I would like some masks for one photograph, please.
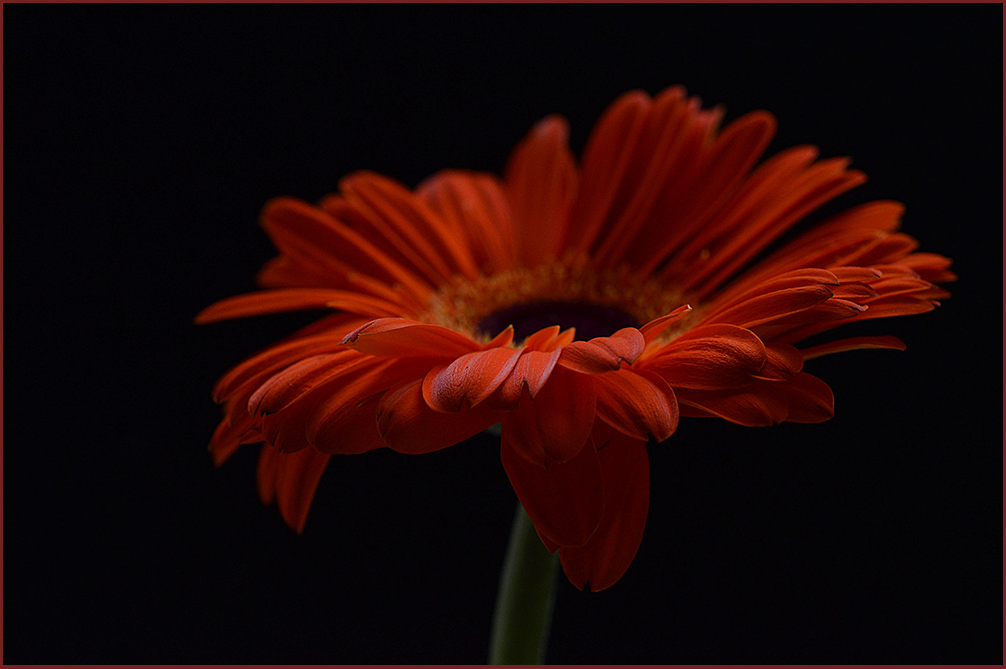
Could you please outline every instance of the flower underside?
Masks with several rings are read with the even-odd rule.
[[[834,216],[768,253],[774,242],[815,209],[866,180],[846,159],[819,159],[814,147],[794,147],[758,163],[776,128],[772,115],[753,111],[721,129],[722,109],[705,110],[677,86],[652,97],[636,91],[620,97],[597,123],[579,163],[568,147],[567,123],[555,115],[540,122],[514,150],[503,176],[452,170],[435,174],[413,190],[377,174],[359,172],[340,181],[340,191],[315,205],[282,197],[267,204],[261,222],[281,253],[258,275],[263,291],[222,300],[196,316],[199,322],[303,309],[329,309],[334,313],[246,360],[225,375],[213,391],[225,414],[209,446],[219,464],[244,444],[264,443],[257,472],[261,499],[278,502],[283,518],[300,532],[322,473],[332,455],[361,453],[383,447],[414,455],[452,446],[494,424],[501,423],[501,462],[545,546],[559,553],[564,571],[577,587],[597,590],[611,586],[627,569],[641,541],[650,498],[646,442],[666,440],[682,417],[717,417],[745,426],[822,422],[834,414],[834,397],[826,383],[804,370],[804,362],[822,355],[864,348],[904,349],[894,336],[859,336],[802,348],[800,342],[845,323],[929,312],[950,294],[935,284],[955,279],[946,257],[917,251],[918,241],[898,230],[904,206],[890,201],[868,202]]]

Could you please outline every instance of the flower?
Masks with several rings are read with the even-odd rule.
[[[209,448],[219,464],[243,444],[264,442],[258,466],[258,488],[265,503],[276,500],[286,523],[301,531],[317,484],[331,456],[383,448],[416,455],[452,446],[500,422],[502,466],[546,547],[559,553],[564,571],[575,586],[600,591],[622,577],[641,543],[649,502],[648,440],[663,441],[674,433],[680,417],[715,416],[746,426],[821,422],[833,416],[832,389],[803,369],[805,360],[843,350],[905,347],[891,336],[858,336],[798,349],[806,338],[850,322],[930,311],[948,293],[934,284],[954,279],[947,257],[917,251],[917,240],[897,231],[904,206],[892,201],[870,202],[840,213],[768,253],[769,247],[808,214],[866,179],[843,158],[820,159],[814,146],[793,147],[757,165],[776,128],[769,113],[754,111],[720,129],[721,109],[704,110],[678,86],[651,97],[641,92],[625,93],[606,111],[589,138],[579,166],[568,147],[566,120],[553,115],[538,123],[511,154],[503,176],[456,170],[439,172],[413,190],[369,171],[352,174],[316,206],[287,196],[267,203],[261,221],[280,252],[258,275],[263,291],[225,299],[199,313],[197,323],[307,308],[333,312],[236,366],[217,383],[214,396],[225,412]]]

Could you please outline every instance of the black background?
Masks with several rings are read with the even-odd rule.
[[[654,93],[677,82],[734,117],[760,107],[775,112],[781,128],[769,152],[802,143],[818,144],[824,156],[849,155],[872,179],[828,208],[829,212],[880,197],[907,202],[905,230],[955,261],[954,297],[932,314],[865,324],[858,333],[893,333],[909,343],[907,352],[863,351],[812,361],[807,368],[833,385],[837,417],[824,425],[747,429],[712,420],[686,420],[670,441],[651,447],[652,499],[646,535],[632,568],[613,589],[582,594],[561,579],[548,658],[551,663],[1001,663],[1001,226],[1001,6],[77,6],[6,6],[5,40],[6,295],[6,411],[4,661],[10,663],[480,663],[485,657],[494,595],[515,501],[489,436],[421,458],[382,452],[335,459],[323,480],[304,534],[298,537],[256,499],[253,447],[240,452],[223,469],[214,469],[204,448],[220,415],[208,396],[214,380],[233,364],[306,321],[303,315],[268,317],[195,328],[191,318],[209,302],[252,289],[254,273],[274,252],[255,220],[264,201],[281,193],[317,200],[353,169],[373,169],[412,185],[444,166],[499,171],[511,147],[537,119],[556,111],[569,117],[576,152],[605,105],[631,87]]]

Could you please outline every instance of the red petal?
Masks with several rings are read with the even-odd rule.
[[[499,421],[499,413],[479,407],[475,409],[463,408],[459,412],[449,414],[435,411],[426,404],[422,391],[422,380],[417,380],[386,394],[379,404],[377,411],[377,429],[390,448],[402,453],[413,454],[422,454],[449,447],[473,436]]]
[[[526,392],[521,398],[515,411],[503,413],[502,421],[503,433],[516,450],[530,462],[540,466],[550,459],[562,462],[568,461],[580,452],[587,440],[595,418],[596,398],[591,379],[556,366],[546,384],[533,400]]]
[[[307,448],[294,454],[284,454],[271,447],[264,447],[260,457],[257,474],[261,499],[267,504],[276,499],[282,516],[288,525],[298,533],[303,531],[309,509],[321,477],[330,457]]]
[[[834,398],[832,390],[827,384],[816,377],[806,373],[800,373],[792,380],[783,384],[778,384],[778,392],[788,401],[788,414],[786,420],[790,422],[803,423],[818,423],[831,419],[834,415]]]
[[[264,381],[248,400],[248,412],[253,415],[269,414],[279,412],[311,390],[321,384],[349,373],[366,363],[358,353],[347,351],[309,357],[288,367]]]
[[[427,374],[423,383],[423,395],[428,405],[435,410],[443,412],[458,412],[465,404],[474,407],[494,392],[506,378],[514,367],[520,355],[520,351],[508,348],[492,348],[487,350],[465,354],[447,366],[433,369]]]
[[[597,374],[620,369],[623,360],[630,364],[634,363],[645,347],[645,339],[638,329],[629,327],[619,330],[610,336],[594,338],[588,341],[575,341],[564,347],[558,364],[571,370],[587,374]]]
[[[398,318],[385,318],[372,321],[346,336],[343,343],[361,352],[376,356],[407,357],[454,358],[480,349],[479,345],[469,338],[446,327]]]
[[[807,285],[772,292],[755,296],[717,314],[709,318],[708,323],[728,323],[748,328],[805,311],[830,299],[834,293],[825,285]]]
[[[316,392],[324,395],[313,403],[311,415],[306,427],[306,437],[319,451],[327,453],[359,453],[385,445],[377,430],[376,402],[387,390],[422,376],[426,368],[424,364],[408,360],[401,361],[369,360],[367,364],[339,381]]]
[[[550,116],[536,124],[527,137],[515,148],[508,162],[505,175],[515,222],[518,261],[528,267],[533,267],[558,256],[564,242],[569,212],[576,198],[578,176],[574,158],[568,147],[568,124],[560,116]]]
[[[891,336],[866,336],[848,338],[830,342],[816,346],[810,347],[801,351],[804,361],[830,354],[835,353],[860,349],[882,349],[905,350],[906,346],[899,338]]]
[[[417,194],[463,239],[467,238],[477,263],[491,271],[502,271],[513,266],[513,224],[509,206],[503,185],[494,175],[445,169],[418,185]]]
[[[755,377],[771,381],[784,381],[792,378],[801,371],[803,367],[804,357],[801,352],[789,344],[775,343],[766,346],[767,357],[765,365]]]
[[[570,581],[581,590],[585,588],[596,592],[612,586],[622,577],[635,557],[641,542],[648,512],[650,480],[646,443],[610,431],[609,438],[598,447],[603,483],[604,513],[597,529],[584,546],[560,548],[560,557],[563,569]],[[594,436],[600,442],[600,435]]]
[[[610,425],[630,437],[645,441],[651,436],[658,441],[666,440],[675,430],[678,422],[678,406],[673,390],[660,378],[655,375],[645,375],[626,369],[593,376],[597,396],[597,415]]]
[[[639,328],[640,333],[644,336],[644,344],[648,344],[661,334],[668,327],[680,319],[688,314],[693,310],[691,306],[686,304],[679,307],[667,315],[657,318],[647,323]]]
[[[520,453],[511,440],[512,436],[504,425],[501,443],[501,457],[504,468],[519,499],[546,545],[574,546],[585,544],[598,526],[603,512],[602,474],[597,452],[592,442],[586,444],[575,457],[563,464],[549,458],[544,466],[530,462]]]
[[[201,311],[195,318],[196,324],[204,324],[229,319],[299,310],[318,309],[338,309],[370,317],[389,316],[400,313],[401,306],[393,304],[379,298],[351,291],[329,289],[301,288],[293,288],[263,291],[236,296],[219,301]]]
[[[765,346],[757,336],[748,330],[732,325],[718,324],[699,327],[674,340],[645,361],[644,368],[657,374],[673,388],[686,388],[706,390],[713,390],[743,386],[751,381],[752,376],[760,372],[765,363],[767,354]]]
[[[530,350],[524,350],[509,375],[499,387],[492,399],[503,408],[514,409],[522,396],[522,390],[526,387],[531,399],[535,398],[550,376],[561,354],[561,349],[557,348],[549,352]]]

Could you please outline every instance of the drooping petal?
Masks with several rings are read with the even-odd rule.
[[[624,575],[635,556],[642,540],[649,506],[650,474],[645,442],[627,437],[609,429],[604,436],[595,431],[602,474],[603,495],[605,504],[602,518],[596,530],[584,546],[559,548],[559,553],[563,570],[574,586],[596,592],[611,587]]]
[[[570,210],[576,198],[578,177],[575,161],[568,147],[568,123],[560,116],[550,116],[538,123],[512,153],[506,167],[505,176],[512,209],[517,248],[517,260],[529,268],[559,256],[565,237]]]
[[[788,411],[786,419],[788,422],[805,423],[820,423],[831,419],[835,413],[833,391],[825,382],[810,374],[801,372],[790,381],[782,384],[777,384],[774,388],[787,402]]]
[[[491,349],[466,354],[447,365],[433,369],[427,374],[423,383],[423,394],[427,404],[436,411],[447,412],[458,412],[466,405],[474,407],[492,394],[508,376],[520,357],[520,351],[509,348],[489,348]]]
[[[445,448],[461,442],[475,435],[499,421],[499,413],[479,406],[473,409],[465,407],[454,413],[444,413],[430,409],[423,397],[422,380],[416,380],[386,394],[379,404],[377,410],[377,426],[379,432],[392,450],[408,454],[422,454]]]
[[[590,378],[556,366],[552,371],[548,381],[533,399],[525,391],[514,411],[504,413],[502,417],[503,431],[512,447],[531,463],[542,467],[548,459],[564,463],[578,454],[586,442],[594,421],[596,402],[596,395]]]
[[[260,496],[265,504],[277,501],[282,517],[287,524],[299,534],[303,531],[309,509],[322,475],[327,465],[330,456],[324,455],[312,449],[305,449],[296,453],[281,453],[268,446],[263,448],[258,465],[257,474]]]
[[[575,341],[563,347],[559,362],[562,367],[586,374],[596,374],[619,369],[622,361],[632,364],[642,352],[645,346],[644,337],[637,328],[624,328],[607,337],[599,337],[586,341]]]
[[[586,442],[576,456],[562,464],[550,458],[541,465],[531,462],[521,453],[522,447],[514,444],[512,433],[504,423],[501,442],[501,459],[508,477],[520,501],[539,534],[547,545],[576,546],[585,544],[600,524],[604,506],[602,475],[597,451],[587,433]]]
[[[651,437],[659,442],[667,439],[676,429],[678,422],[678,405],[673,391],[663,379],[652,373],[624,369],[617,371],[593,376],[597,399],[597,416],[619,431],[632,438],[645,441]]]

